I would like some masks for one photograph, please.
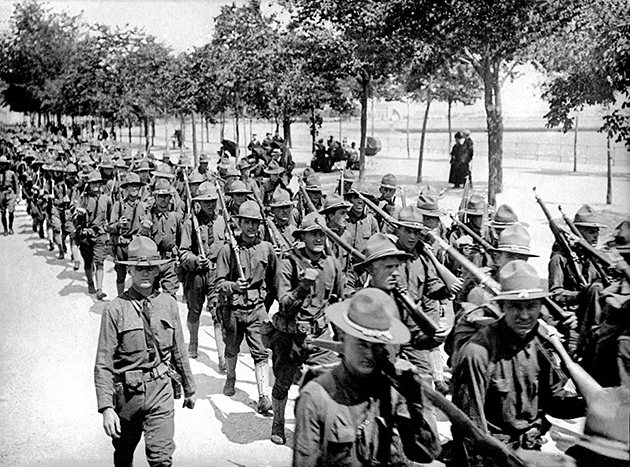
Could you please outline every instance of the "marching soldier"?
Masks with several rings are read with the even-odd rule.
[[[377,201],[377,205],[392,217],[397,218],[399,212],[401,208],[396,203],[396,192],[398,187],[396,177],[392,174],[387,174],[382,177],[379,189],[380,195]],[[393,229],[387,225],[383,219],[379,219],[379,227],[381,231],[387,231]]]
[[[280,175],[285,172],[285,169],[278,164],[275,160],[272,160],[264,170],[264,173],[269,175],[269,178],[262,184],[261,188],[263,204],[268,206],[275,190],[279,186],[283,189],[288,190]]]
[[[18,186],[18,180],[17,175],[13,171],[9,169],[10,163],[6,156],[2,155],[0,158],[0,213],[5,236],[14,234],[13,226],[14,218],[14,213],[17,200]],[[8,221],[7,219],[8,212]]]
[[[358,180],[353,183],[351,190],[344,197],[353,205],[348,213],[348,221],[347,226],[348,236],[351,240],[351,246],[355,249],[362,251],[368,239],[372,237],[374,234],[379,232],[379,227],[376,219],[367,209],[363,200],[359,197],[359,193],[365,196],[370,196],[369,188],[363,180]]]
[[[216,263],[218,251],[222,244],[216,241],[213,225],[216,217],[216,204],[218,197],[215,186],[209,182],[203,182],[199,188],[198,194],[193,198],[192,211],[191,215],[184,221],[179,249],[181,266],[185,272],[183,285],[188,311],[187,324],[190,335],[188,354],[190,358],[198,358],[198,341],[199,319],[205,302],[207,303],[206,308],[212,315],[220,372],[226,372],[224,340],[218,310],[218,300],[216,288]]]
[[[159,256],[155,243],[146,237],[138,236],[128,245],[128,259],[125,263],[129,268],[132,283],[130,288],[110,303],[103,312],[94,372],[98,409],[102,414],[105,433],[112,438],[115,466],[132,466],[135,449],[144,431],[147,459],[150,466],[171,466],[175,445],[173,440],[174,428],[174,399],[179,397],[174,391],[181,387],[171,380],[181,380],[185,394],[184,407],[193,409],[196,401],[195,383],[186,354],[184,339],[176,301],[172,296],[154,290],[159,265],[167,262]]]
[[[231,396],[235,394],[236,369],[238,353],[243,339],[246,338],[255,366],[255,373],[259,398],[257,409],[259,413],[267,413],[271,408],[268,392],[269,379],[268,354],[262,342],[260,331],[262,323],[269,321],[268,310],[277,294],[276,276],[277,272],[277,256],[271,243],[260,240],[261,210],[255,201],[247,201],[240,206],[238,217],[241,232],[235,239],[236,245],[226,243],[219,252],[217,260],[217,291],[228,300],[222,320],[225,332],[224,338],[226,347],[225,353],[227,369],[227,376],[223,391],[224,395]]]
[[[528,223],[520,222],[517,214],[509,205],[503,204],[498,207],[491,220],[489,223],[489,231],[490,237],[488,240],[489,243],[496,247],[498,242],[499,237],[502,231],[506,228],[517,223],[518,223],[525,227],[529,227]]]
[[[124,292],[125,281],[127,273],[126,261],[128,260],[128,246],[139,233],[142,227],[142,222],[148,217],[148,206],[138,198],[140,190],[143,185],[139,177],[136,173],[130,172],[120,187],[125,195],[123,199],[115,202],[112,208],[109,223],[109,230],[115,264],[114,268],[116,272],[116,285],[118,296]]]
[[[327,256],[325,250],[326,238],[321,226],[325,221],[319,213],[311,213],[305,216],[299,229],[293,231],[293,236],[305,245],[296,254],[290,255],[282,260],[278,288],[280,309],[273,317],[273,334],[267,338],[272,352],[275,381],[272,393],[272,402],[274,416],[270,440],[276,444],[285,444],[284,415],[289,389],[302,364],[317,366],[337,362],[336,354],[330,351],[308,345],[308,338],[332,338],[324,312],[328,305],[345,297],[345,281],[340,263],[332,256]],[[316,223],[319,218],[320,224]]]
[[[298,228],[289,221],[293,206],[289,192],[279,187],[277,187],[273,194],[269,206],[272,216],[272,220],[279,231],[283,236],[287,244],[292,243],[292,234]],[[266,240],[271,241],[267,237]]]

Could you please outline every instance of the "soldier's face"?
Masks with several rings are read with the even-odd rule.
[[[170,194],[158,194],[155,199],[156,199],[156,205],[159,209],[163,210],[168,208],[170,200]]]
[[[363,212],[365,205],[364,201],[362,199],[355,195],[355,196],[350,197],[350,201],[352,204],[352,211],[357,214],[359,214],[363,213]]]
[[[235,194],[232,196],[236,207],[238,208],[239,207],[247,200],[247,195],[243,194]]]
[[[471,227],[477,230],[481,230],[483,224],[481,215],[470,215],[469,213],[468,218],[468,222]]]
[[[321,205],[322,198],[323,194],[319,191],[307,191],[309,197],[313,203],[316,207]]]
[[[205,200],[207,201],[203,201],[199,202],[200,209],[200,213],[204,213],[204,215],[208,218],[212,218],[214,213],[216,209],[216,201],[212,200]]]
[[[148,184],[150,180],[151,175],[150,172],[146,171],[140,171],[139,174],[140,181],[144,184]]]
[[[438,217],[423,215],[423,225],[429,229],[432,230],[437,229],[439,225],[439,217]]]
[[[577,228],[587,242],[591,245],[596,245],[598,240],[599,228],[595,227],[587,227],[577,226]]]
[[[136,289],[140,291],[145,291],[153,289],[153,285],[160,269],[156,266],[133,266],[129,268],[129,274],[132,280],[132,286]]]
[[[242,233],[244,237],[250,240],[254,239],[258,233],[261,221],[253,219],[245,218],[240,219],[240,226]]]
[[[345,229],[347,225],[348,217],[348,208],[341,208],[334,211],[334,213],[330,217],[328,224],[331,228],[336,229]]]
[[[394,197],[395,193],[395,189],[392,188],[380,187],[380,192],[383,198],[384,199],[389,201],[390,200]]]
[[[130,185],[126,187],[127,192],[129,197],[133,199],[137,198],[139,194],[140,186],[138,185]]]
[[[497,252],[493,257],[493,261],[499,270],[508,263],[515,260],[520,260],[527,261],[529,258],[529,256],[517,253],[505,252]]]
[[[398,271],[400,264],[400,260],[394,257],[390,257],[374,261],[370,268],[371,281],[370,279],[371,286],[386,291],[392,290],[396,286],[398,277]]]
[[[324,251],[325,243],[325,234],[321,231],[318,230],[314,231],[308,232],[303,235],[303,240],[305,244],[307,250],[316,253],[321,253]]]
[[[418,230],[403,226],[400,226],[398,230],[398,239],[401,246],[405,251],[410,252],[415,248],[418,241],[420,237],[420,231]]]
[[[274,217],[274,221],[282,225],[284,225],[289,221],[289,217],[291,209],[291,206],[284,206],[280,207],[276,207],[272,208],[272,212]]]
[[[386,346],[383,344],[368,342],[344,333],[342,338],[343,342],[343,353],[346,366],[350,373],[356,376],[367,376],[380,369],[383,361],[383,355],[386,351]]]
[[[505,315],[505,319],[506,323],[519,337],[524,338],[527,334],[533,330],[536,325],[542,306],[542,300],[537,299],[533,300],[507,300],[502,302],[501,308]]]

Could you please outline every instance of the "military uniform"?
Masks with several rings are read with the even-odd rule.
[[[13,234],[13,224],[15,207],[17,202],[18,184],[18,179],[16,174],[12,170],[8,169],[8,161],[6,156],[0,156],[0,168],[3,168],[0,174],[0,214],[2,218],[2,223],[4,231],[4,235]],[[9,215],[7,220],[7,211]]]

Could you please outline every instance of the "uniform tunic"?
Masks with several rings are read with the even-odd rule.
[[[360,216],[356,216],[351,209],[348,213],[348,222],[346,227],[347,237],[344,237],[350,239],[350,245],[358,251],[363,251],[365,244],[370,237],[379,231],[378,223],[374,216],[365,212],[365,210]]]
[[[438,433],[431,430],[422,416],[422,404],[408,402],[392,388],[381,374],[359,379],[350,374],[343,362],[332,370],[307,383],[301,391],[296,406],[296,423],[293,467],[316,466],[404,466],[411,465],[410,461],[428,463],[440,452]]]
[[[181,233],[180,228],[182,219],[181,214],[174,211],[160,211],[154,206],[150,211],[150,217],[152,221],[152,225],[148,230],[148,235],[156,244],[161,257],[170,260],[168,263],[161,265],[158,279],[164,292],[175,295],[179,287],[179,281],[176,270],[176,266],[177,246],[179,242]]]

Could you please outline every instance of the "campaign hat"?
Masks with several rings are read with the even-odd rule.
[[[199,164],[204,163],[208,163],[209,161],[209,156],[205,153],[202,152],[199,156],[199,160],[198,158]]]
[[[305,183],[305,188],[307,191],[322,192],[321,182],[319,177],[315,174],[311,174],[306,178]]]
[[[239,207],[239,211],[236,217],[252,219],[262,221],[262,217],[260,207],[255,201],[247,200]]]
[[[221,157],[219,160],[217,167],[220,169],[229,169],[231,166],[230,160],[228,155],[228,157]]]
[[[126,176],[125,179],[121,185],[121,189],[132,185],[141,186],[145,185],[142,183],[138,174],[133,172],[129,172]]]
[[[279,174],[284,173],[285,169],[279,165],[277,161],[273,160],[271,160],[268,165],[264,170],[265,173],[270,174]]]
[[[207,178],[196,170],[194,170],[190,175],[188,179],[189,184],[193,184],[202,183],[208,180],[207,179]]]
[[[338,209],[343,208],[349,209],[353,206],[346,201],[340,196],[335,194],[330,194],[332,195],[327,196],[322,207],[319,212],[321,214],[326,214],[331,213]]]
[[[154,171],[153,175],[157,178],[161,178],[168,179],[170,180],[175,178],[175,176],[172,172],[171,167],[167,164],[162,164]]]
[[[98,168],[107,169],[113,169],[114,165],[113,161],[111,157],[107,155],[103,155],[105,156],[102,156],[100,164],[99,163]]]
[[[133,169],[135,172],[152,171],[153,171],[153,169],[148,159],[144,158],[144,159],[140,160],[136,167]]]
[[[123,261],[117,261],[117,263],[132,266],[159,266],[169,262],[169,259],[161,259],[156,243],[150,238],[143,236],[137,236],[132,240],[128,246],[128,259]]]
[[[427,194],[421,194],[418,198],[417,203],[417,207],[422,215],[434,217],[444,216],[444,210],[438,206],[438,197]]]
[[[394,189],[398,188],[397,187],[397,181],[395,175],[391,174],[386,174],[382,177],[380,185],[380,187]]]
[[[465,207],[459,212],[465,213],[469,215],[483,215],[484,211],[485,204],[485,199],[479,194],[473,193],[467,201]]]
[[[68,174],[77,174],[78,172],[77,166],[75,164],[71,163],[65,167],[64,172]]]
[[[359,193],[365,196],[372,196],[370,189],[367,183],[363,180],[360,179],[353,182],[346,196],[355,195]]]
[[[515,212],[509,205],[503,204],[498,207],[489,225],[494,228],[505,228],[516,223],[519,223],[524,226],[528,228],[528,224],[519,221],[518,215]]]
[[[506,264],[499,272],[499,282],[502,291],[495,296],[490,298],[490,300],[501,301],[521,301],[539,299],[551,296],[552,294],[544,290],[541,285],[541,280],[533,266],[523,260],[515,260]]]
[[[316,212],[311,212],[304,217],[300,225],[300,227],[292,232],[293,237],[297,239],[301,238],[302,234],[312,231],[318,230],[323,231],[323,226],[326,222],[322,215]]]
[[[218,193],[215,185],[211,182],[205,181],[199,187],[198,194],[192,199],[195,201],[210,201],[218,199]]]
[[[9,162],[8,158],[4,155],[3,155],[1,156],[0,157],[0,164],[8,164]]]
[[[582,227],[590,227],[601,228],[606,226],[600,223],[599,222],[599,217],[595,211],[591,206],[584,204],[576,213],[573,222],[575,226]]]
[[[95,170],[93,171],[92,171],[88,174],[86,182],[89,183],[99,183],[103,182],[103,180],[99,171]]]
[[[397,225],[402,226],[413,229],[420,230],[426,229],[423,223],[423,216],[421,210],[417,206],[409,205],[401,209],[401,210],[398,214],[398,219],[396,222]]]
[[[292,202],[290,198],[290,195],[288,191],[283,189],[279,186],[275,188],[275,189],[272,195],[271,201],[269,205],[270,208],[275,208],[280,207],[291,206]]]
[[[252,191],[248,189],[244,182],[237,180],[232,183],[230,189],[224,193],[228,195],[241,194],[245,195],[252,194]]]
[[[630,253],[630,219],[626,219],[619,224],[613,231],[612,238],[607,244],[608,248],[613,248],[622,254],[626,254]]]
[[[168,181],[167,179],[161,178],[156,181],[155,186],[153,190],[153,194],[158,195],[170,195],[172,194],[171,189],[171,185]]]
[[[366,241],[363,251],[363,255],[365,256],[365,260],[356,264],[355,267],[358,268],[364,267],[376,260],[377,260],[389,257],[396,257],[402,260],[410,258],[411,255],[403,251],[399,250],[389,236],[383,233],[375,233]]]
[[[499,235],[497,247],[490,251],[499,252],[515,253],[525,255],[529,257],[537,257],[540,256],[530,252],[530,244],[531,240],[530,235],[527,230],[523,225],[517,223],[505,228]]]
[[[374,288],[365,288],[360,290],[350,298],[326,307],[326,318],[345,333],[365,341],[375,343],[397,345],[409,342],[411,335],[409,330],[396,316],[398,312],[397,306],[393,298],[382,290]]]

